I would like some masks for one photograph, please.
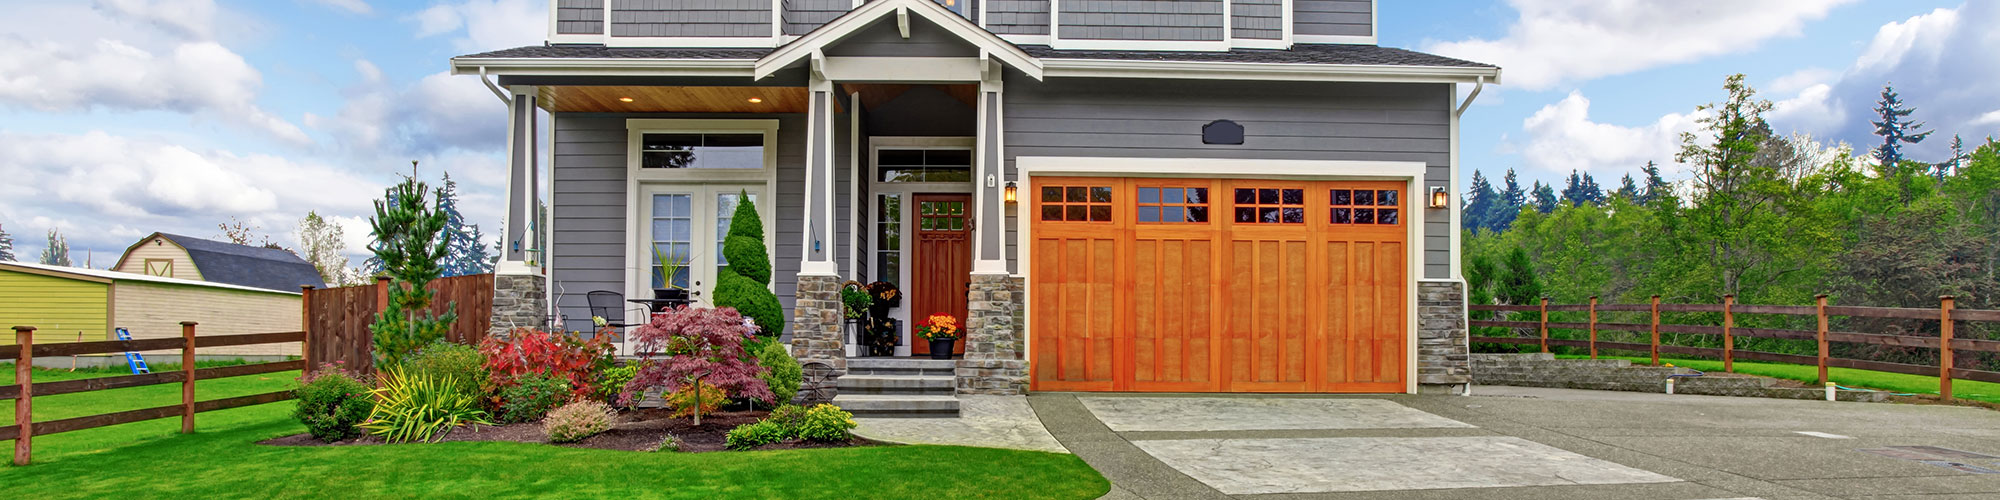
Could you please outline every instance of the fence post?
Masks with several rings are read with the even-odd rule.
[[[1548,329],[1547,325],[1548,319],[1548,310],[1547,312],[1548,301],[1547,297],[1540,298],[1540,325],[1539,329],[1540,337],[1540,352],[1545,353],[1549,353],[1548,344]]]
[[[306,362],[302,371],[302,375],[310,375],[317,364],[312,347],[313,342],[312,335],[312,298],[315,287],[311,285],[301,285],[301,330],[302,334],[301,349],[301,358]]]
[[[32,362],[33,333],[37,328],[30,326],[14,326],[19,356],[15,364],[15,375],[19,390],[15,402],[15,419],[17,431],[14,449],[13,464],[19,466],[28,464],[31,458],[32,420]]]
[[[1597,325],[1598,320],[1597,311],[1597,307],[1598,297],[1592,296],[1589,300],[1589,329],[1590,357],[1594,360],[1598,358],[1597,339],[1598,328]]]
[[[377,306],[376,310],[377,314],[387,311],[389,302],[389,287],[391,278],[387,276],[379,276],[376,278]]]
[[[1651,300],[1650,348],[1651,362],[1653,366],[1660,366],[1659,355],[1660,346],[1659,333],[1660,316],[1659,311],[1660,295],[1652,295]]]
[[[1724,372],[1733,373],[1733,314],[1734,294],[1725,294],[1723,298],[1724,319],[1723,330],[1723,354]]]
[[[184,377],[182,388],[182,408],[181,433],[186,434],[194,432],[194,411],[195,357],[195,330],[196,322],[188,321],[181,322],[184,344],[182,358],[182,365]]]
[[[1829,321],[1826,313],[1827,299],[1827,294],[1819,294],[1815,296],[1816,302],[1817,326],[1817,359],[1819,384],[1824,385],[1829,383],[1828,369],[1829,347],[1827,338]]]
[[[1954,357],[1952,345],[1954,332],[1951,316],[1955,300],[1953,296],[1948,295],[1940,297],[1941,307],[1940,313],[1941,323],[1940,352],[1940,393],[1943,400],[1948,401],[1953,400],[1952,387],[1952,374],[1954,363]]]

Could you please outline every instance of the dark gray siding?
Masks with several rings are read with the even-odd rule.
[[[785,34],[794,35],[803,35],[845,13],[853,7],[853,0],[783,0]]]
[[[556,16],[558,34],[603,34],[604,8],[604,0],[558,0]]]
[[[1231,5],[1231,36],[1235,38],[1248,39],[1281,39],[1283,35],[1283,6],[1281,0],[1232,0]]]
[[[1294,0],[1294,35],[1325,35],[1374,36],[1373,2],[1369,0]]]
[[[1416,161],[1427,164],[1425,185],[1442,187],[1449,182],[1451,87],[1447,84],[1400,84],[1053,79],[1041,83],[1010,73],[1004,105],[1005,152],[1011,178],[1017,156],[1035,156],[1285,159],[1302,160]],[[1449,211],[1426,209],[1424,272],[1426,278],[1449,277]],[[1200,138],[1201,125],[1217,119],[1232,119],[1247,128],[1245,145],[1204,145]],[[1017,241],[1010,223],[1008,241]]]
[[[554,292],[569,329],[587,329],[589,313],[584,294],[594,290],[624,291],[627,118],[683,118],[780,119],[777,146],[777,188],[773,219],[764,222],[775,225],[773,286],[789,315],[795,299],[796,279],[802,249],[805,141],[807,122],[805,115],[715,115],[556,113],[553,126],[554,155],[552,197],[554,214],[550,266]],[[836,143],[836,242],[846,242],[852,225],[847,218],[848,163],[845,141],[847,115],[836,115],[836,134],[844,138]],[[839,244],[838,263],[844,268],[847,250]],[[697,287],[707,294],[712,283]]]
[[[1048,35],[1050,0],[987,0],[986,9],[987,18],[984,26],[990,31],[996,34],[1040,35]]]
[[[880,20],[865,28],[824,48],[826,56],[885,57],[976,57],[979,49],[934,23],[912,16],[909,39],[903,38],[893,17]]]
[[[772,0],[612,0],[611,35],[624,37],[764,37],[772,35]]]
[[[1184,40],[1215,41],[1224,39],[1224,2],[1220,0],[1073,0],[1059,3],[1058,37],[1065,39],[1126,40]]]

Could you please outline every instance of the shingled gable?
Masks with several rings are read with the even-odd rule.
[[[303,285],[324,287],[325,283],[313,265],[287,250],[235,244],[167,233],[155,233],[141,240],[126,251],[127,256],[135,248],[157,238],[165,239],[185,250],[188,256],[205,281],[287,292],[298,292]]]
[[[904,25],[913,17],[929,21],[979,49],[982,55],[1004,63],[1038,80],[1042,78],[1042,64],[1020,48],[930,0],[876,0],[862,5],[758,59],[755,64],[754,77],[760,79],[799,62],[813,57],[823,49],[884,19]]]

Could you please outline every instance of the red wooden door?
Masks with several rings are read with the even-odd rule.
[[[961,329],[966,323],[967,307],[966,298],[971,266],[971,219],[969,213],[971,196],[967,194],[920,194],[913,197],[917,210],[914,216],[916,241],[913,271],[915,288],[910,295],[914,308],[911,312],[911,329],[923,324],[932,313],[947,313],[958,319]],[[927,354],[931,352],[927,341],[912,336],[913,354]],[[954,354],[963,352],[964,336],[953,345]]]

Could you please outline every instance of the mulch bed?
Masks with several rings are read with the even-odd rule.
[[[557,446],[634,451],[653,451],[670,435],[680,439],[680,452],[707,452],[727,450],[725,442],[727,432],[737,426],[756,422],[767,415],[769,411],[723,411],[704,417],[700,426],[694,426],[688,418],[669,418],[670,411],[663,409],[643,409],[619,413],[610,430],[575,443],[564,443]],[[486,441],[548,443],[540,421],[492,426],[465,426],[448,433],[441,441]],[[260,441],[259,444],[279,446],[347,446],[388,444],[379,437],[369,436],[331,443],[322,442],[306,433]],[[755,450],[817,448],[832,448],[879,445],[875,442],[856,437],[843,442],[823,442],[787,441],[761,446]]]

